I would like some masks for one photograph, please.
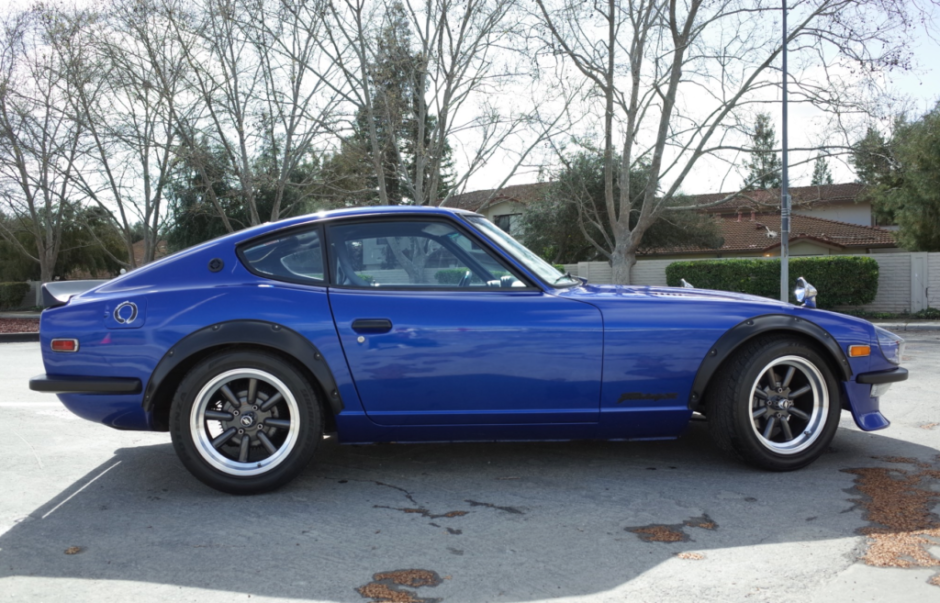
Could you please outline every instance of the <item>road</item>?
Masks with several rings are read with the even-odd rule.
[[[25,380],[42,371],[37,343],[0,344],[0,451],[7,460],[0,469],[0,601],[86,601],[105,602],[289,600],[347,602],[441,600],[447,602],[522,601],[905,601],[940,601],[939,567],[890,568],[864,563],[903,563],[906,555],[920,555],[920,564],[940,563],[940,547],[897,535],[915,528],[939,527],[929,514],[940,498],[940,419],[935,392],[940,391],[940,334],[910,333],[906,364],[913,377],[892,389],[881,404],[893,426],[878,433],[859,432],[846,412],[830,451],[808,469],[783,475],[752,470],[721,454],[709,441],[705,422],[695,422],[681,440],[669,442],[585,442],[419,445],[340,446],[328,440],[302,476],[278,493],[238,498],[210,490],[189,475],[175,457],[167,434],[120,432],[73,417],[52,397],[29,392]],[[890,513],[898,504],[907,506],[873,548],[861,531],[870,526],[866,509]],[[427,571],[379,576],[375,574],[408,569]]]

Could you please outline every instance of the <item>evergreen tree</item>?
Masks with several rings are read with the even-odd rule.
[[[853,159],[860,179],[869,185],[869,195],[875,208],[883,215],[892,215],[899,227],[897,235],[899,244],[910,251],[940,251],[940,102],[932,110],[913,123],[902,119],[896,120],[891,138],[887,139],[871,129],[856,146]]]
[[[813,173],[811,183],[812,186],[833,185],[833,178],[826,159],[822,154],[818,154],[814,164]]]
[[[782,181],[782,163],[774,149],[776,145],[776,134],[769,114],[762,113],[757,115],[754,130],[752,134],[751,159],[745,162],[745,167],[748,171],[746,178],[746,190],[754,190],[780,188]]]

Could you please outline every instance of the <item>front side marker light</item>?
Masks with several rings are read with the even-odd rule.
[[[848,348],[850,358],[851,357],[865,357],[870,356],[871,352],[871,346],[867,345],[853,345]]]
[[[51,342],[51,350],[55,352],[77,352],[79,348],[79,343],[77,339],[53,339]]]

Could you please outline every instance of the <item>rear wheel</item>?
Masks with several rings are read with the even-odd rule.
[[[303,375],[290,363],[272,353],[250,350],[223,352],[209,357],[194,367],[181,382],[173,402],[170,430],[175,450],[183,463],[198,479],[218,490],[239,494],[260,493],[278,488],[292,479],[308,464],[322,435],[320,408],[314,391]]]
[[[802,339],[769,335],[748,343],[723,365],[715,377],[707,401],[711,433],[719,447],[735,454],[750,464],[769,470],[786,471],[801,468],[816,460],[827,448],[837,430],[840,411],[838,385],[826,361],[814,347]]]

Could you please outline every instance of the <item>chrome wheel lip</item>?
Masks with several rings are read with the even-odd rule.
[[[825,378],[815,364],[801,356],[790,355],[777,358],[762,368],[750,389],[748,411],[751,415],[748,419],[754,434],[762,446],[775,453],[783,455],[794,455],[808,448],[822,435],[828,415],[830,402],[828,389]],[[813,408],[806,426],[798,435],[786,442],[775,442],[765,437],[758,425],[758,420],[753,417],[759,386],[768,371],[780,366],[793,367],[802,373],[811,389],[806,395],[813,395]]]
[[[293,394],[284,382],[268,372],[251,368],[241,368],[227,371],[215,376],[203,386],[197,395],[190,414],[190,431],[193,442],[202,459],[215,469],[232,476],[247,477],[260,475],[268,472],[285,461],[298,442],[300,426],[299,407]],[[257,379],[273,387],[281,394],[290,414],[290,426],[285,440],[275,452],[266,458],[255,462],[242,463],[231,459],[220,453],[212,444],[212,439],[206,428],[205,413],[210,402],[224,384],[241,379]]]

